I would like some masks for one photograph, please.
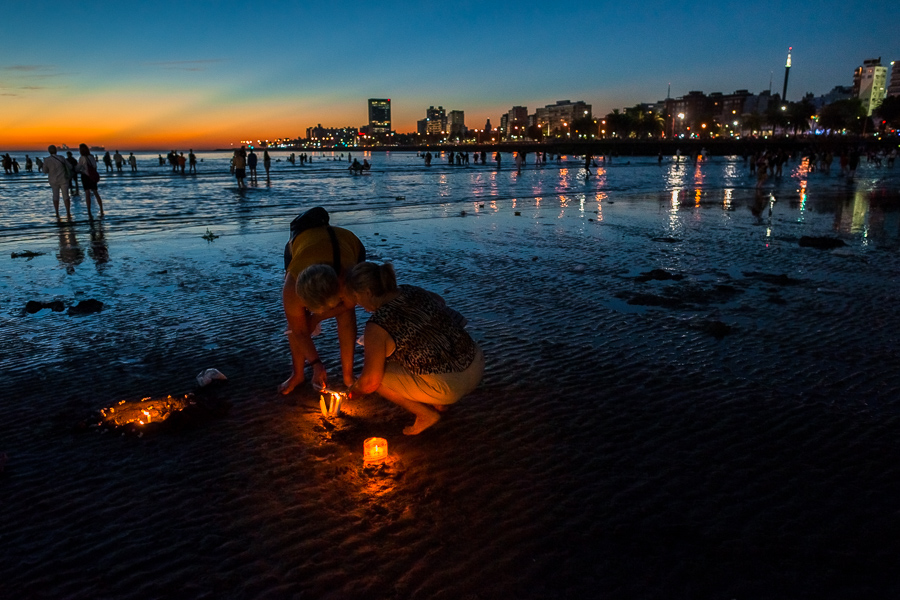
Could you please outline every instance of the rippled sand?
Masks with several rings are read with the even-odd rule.
[[[5,250],[0,286],[0,452],[9,456],[0,480],[0,597],[7,598],[697,598],[890,598],[900,593],[896,564],[900,546],[900,409],[897,198],[866,199],[872,235],[841,234],[849,246],[828,252],[798,246],[802,235],[831,235],[841,219],[853,219],[853,206],[797,196],[757,204],[750,192],[723,205],[670,193],[661,197],[510,201],[466,206],[467,216],[372,219],[361,212],[342,215],[377,258],[393,260],[401,279],[438,292],[466,316],[488,359],[484,384],[420,437],[401,435],[412,418],[374,396],[345,406],[345,416],[326,423],[309,388],[285,398],[275,392],[289,365],[279,298],[281,229],[220,227],[214,242],[201,240],[206,224],[137,236],[80,222],[70,232]],[[94,411],[119,400],[187,392],[197,371],[213,366],[228,375],[229,414],[191,427],[136,438],[75,427]],[[80,317],[52,311],[24,314],[26,301],[91,299],[103,301],[103,312]],[[362,442],[372,435],[388,438],[392,459],[383,468],[363,469]],[[328,365],[338,364],[333,327],[327,326],[318,344]],[[655,268],[683,277],[663,280],[639,276]],[[8,257],[16,250],[45,251],[31,259]]]

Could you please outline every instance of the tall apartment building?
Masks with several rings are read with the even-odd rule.
[[[881,57],[877,59],[869,59],[864,61],[863,66],[857,68],[854,72],[854,89],[856,97],[862,101],[867,116],[871,116],[874,110],[880,106],[885,97],[887,82],[887,67],[881,65]]]
[[[527,134],[528,118],[527,108],[523,106],[514,106],[506,115],[505,129],[502,117],[501,119],[501,127],[504,138],[511,140],[520,140],[525,138]]]
[[[442,106],[437,107],[431,106],[426,110],[425,131],[426,135],[440,136],[445,135],[447,131],[447,118],[445,110]]]
[[[887,92],[888,96],[896,97],[900,96],[900,60],[896,61],[891,61],[891,68],[892,66],[890,81]]]
[[[568,100],[560,100],[555,104],[536,109],[535,118],[535,123],[546,135],[566,133],[573,120],[584,118],[592,119],[592,106],[582,101],[572,102]]]
[[[466,134],[464,111],[458,110],[454,110],[449,113],[449,134],[451,139],[462,139]]]
[[[383,135],[391,133],[391,99],[369,99],[368,101],[368,114],[369,120],[368,131],[369,135],[374,136]]]

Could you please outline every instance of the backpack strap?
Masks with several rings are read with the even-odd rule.
[[[333,267],[337,275],[340,275],[341,271],[341,260],[339,244],[335,232],[331,226],[327,226],[327,231],[331,241],[333,253]]]

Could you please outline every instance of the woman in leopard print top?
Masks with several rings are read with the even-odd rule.
[[[364,262],[357,265],[348,273],[345,284],[346,290],[356,303],[372,314],[365,327],[365,359],[362,374],[350,389],[351,395],[375,392],[416,415],[416,422],[403,430],[408,435],[416,435],[439,421],[440,411],[474,389],[482,378],[484,367],[484,354],[463,327],[464,321],[459,314],[448,308],[441,297],[418,287],[406,285],[398,286],[392,265]]]

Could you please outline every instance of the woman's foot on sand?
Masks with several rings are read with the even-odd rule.
[[[299,385],[305,381],[305,378],[301,372],[300,377],[293,375],[287,380],[280,384],[278,388],[279,393],[283,395],[289,394],[291,392]]]
[[[439,421],[441,417],[437,412],[434,412],[425,416],[417,416],[415,423],[412,426],[404,428],[403,433],[406,435],[417,435],[435,424]]]

